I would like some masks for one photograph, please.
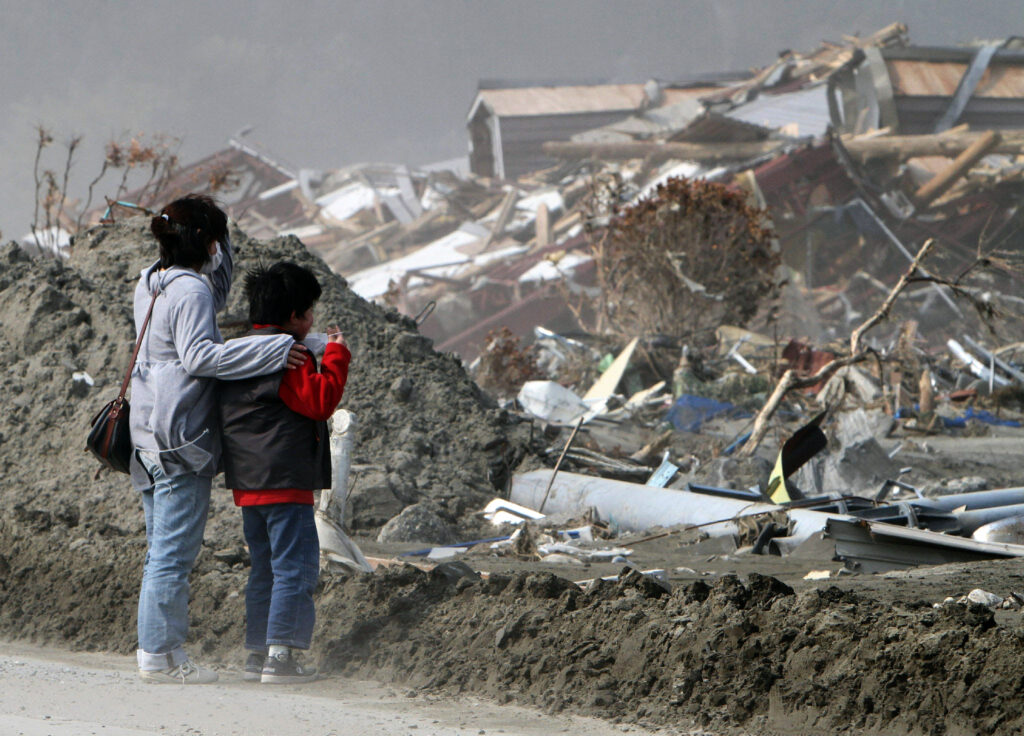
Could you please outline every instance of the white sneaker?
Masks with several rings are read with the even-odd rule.
[[[163,670],[139,670],[141,680],[149,683],[158,684],[166,683],[173,684],[207,684],[215,682],[219,679],[218,674],[212,670],[199,666],[187,659],[178,666]]]

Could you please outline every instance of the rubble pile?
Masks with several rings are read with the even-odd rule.
[[[991,350],[1023,339],[1016,282],[1021,263],[1014,245],[1024,223],[1018,203],[1024,186],[1019,158],[1024,150],[1024,77],[1017,40],[941,47],[915,45],[905,24],[895,23],[867,36],[849,36],[805,52],[791,50],[751,74],[709,74],[641,83],[495,87],[482,83],[466,118],[470,160],[418,167],[367,162],[336,170],[294,172],[248,144],[233,139],[227,148],[170,174],[160,186],[118,193],[115,200],[149,206],[203,187],[217,196],[245,230],[259,239],[294,234],[365,298],[385,302],[417,320],[442,352],[453,351],[472,362],[493,330],[508,326],[517,337],[530,339],[537,324],[562,333],[579,329],[580,303],[595,298],[606,218],[594,210],[591,195],[615,181],[616,207],[640,207],[673,179],[722,186],[760,209],[777,236],[761,277],[786,282],[780,301],[757,305],[738,295],[725,296],[689,271],[685,256],[676,264],[683,287],[648,286],[674,300],[684,291],[702,312],[770,310],[774,332],[820,345],[844,337],[878,306],[921,242],[934,237],[937,246],[921,274],[951,281],[957,290],[920,280],[894,308],[895,321],[916,320],[918,347],[935,349],[968,333]],[[70,202],[63,228],[125,215],[118,202],[74,218]],[[976,310],[1009,315],[1000,335],[988,335]],[[890,332],[875,338],[879,344],[896,337]],[[778,257],[782,272],[767,273]]]

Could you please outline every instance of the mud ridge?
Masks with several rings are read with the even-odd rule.
[[[977,605],[883,604],[833,586],[798,593],[774,578],[753,574],[745,581],[726,575],[710,586],[699,581],[669,593],[634,571],[583,589],[551,574],[492,575],[488,580],[448,582],[442,575],[407,568],[351,579],[327,589],[320,601],[323,664],[345,674],[384,677],[424,689],[480,693],[502,700],[657,726],[693,724],[721,733],[1019,733],[1024,724],[1018,663],[1024,654],[1024,632],[996,627],[991,610]]]

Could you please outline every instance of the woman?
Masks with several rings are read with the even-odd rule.
[[[159,244],[159,261],[142,272],[134,297],[135,328],[140,329],[152,302],[152,314],[131,379],[131,435],[136,450],[131,470],[133,484],[142,494],[148,545],[138,606],[138,663],[142,679],[153,682],[204,683],[216,681],[218,674],[194,664],[183,649],[188,627],[189,575],[201,545],[209,506],[211,482],[218,470],[221,448],[215,397],[215,379],[239,379],[268,374],[303,363],[305,350],[288,335],[243,338],[223,343],[214,314],[224,306],[230,288],[233,264],[226,216],[208,196],[192,195],[168,204],[151,222],[151,229]]]

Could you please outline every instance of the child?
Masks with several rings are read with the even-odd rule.
[[[265,683],[296,683],[314,680],[317,670],[298,663],[293,650],[309,648],[315,616],[312,594],[318,578],[319,548],[314,520],[313,491],[331,486],[331,470],[327,421],[342,397],[351,355],[340,332],[332,327],[319,373],[312,357],[298,369],[255,378],[219,383],[219,400],[223,430],[225,483],[233,491],[235,504],[242,508],[244,535],[250,551],[251,569],[246,592],[246,649],[250,651],[243,677]],[[306,338],[313,323],[313,307],[322,292],[312,272],[291,262],[280,262],[268,268],[258,266],[247,274],[244,281],[254,335],[289,334],[299,343]]]

